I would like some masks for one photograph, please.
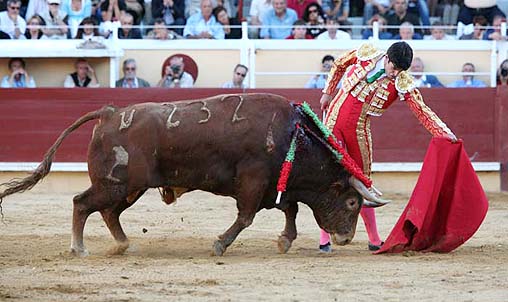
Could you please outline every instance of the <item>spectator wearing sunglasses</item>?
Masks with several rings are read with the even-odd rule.
[[[7,11],[0,12],[0,30],[10,36],[11,39],[23,39],[25,38],[24,34],[26,30],[26,21],[20,16],[21,0],[7,0]]]
[[[130,58],[123,61],[123,71],[124,77],[115,82],[115,87],[130,88],[139,88],[150,87],[150,84],[145,80],[136,76],[137,65],[135,59]]]
[[[318,3],[310,3],[307,7],[303,15],[303,19],[306,23],[307,27],[307,34],[311,35],[314,39],[322,33],[326,31],[325,24],[325,19],[323,11],[321,7]]]
[[[237,64],[234,69],[233,73],[233,77],[232,80],[227,82],[223,84],[222,88],[233,88],[244,89],[248,88],[246,84],[244,82],[244,78],[245,80],[248,70],[248,69],[245,65],[239,64]]]

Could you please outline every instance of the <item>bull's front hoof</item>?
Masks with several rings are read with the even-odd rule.
[[[80,249],[72,248],[71,246],[70,253],[71,255],[79,257],[85,257],[89,256],[89,252],[85,249]]]
[[[216,240],[213,245],[213,249],[212,254],[214,256],[222,256],[224,253],[226,249],[226,248],[223,243],[219,240]]]
[[[287,252],[290,248],[292,244],[292,241],[290,240],[285,236],[279,236],[278,241],[278,248],[280,253],[283,254],[287,253]]]

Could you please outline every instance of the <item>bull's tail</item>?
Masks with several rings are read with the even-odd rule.
[[[0,209],[4,197],[19,192],[23,192],[32,188],[51,171],[50,170],[54,156],[58,148],[66,137],[72,132],[88,121],[101,118],[104,114],[114,111],[113,107],[107,106],[99,110],[88,113],[76,120],[73,124],[63,131],[51,147],[46,153],[43,160],[32,174],[22,179],[13,179],[8,182],[0,184],[0,187],[8,187],[2,192],[0,192]]]

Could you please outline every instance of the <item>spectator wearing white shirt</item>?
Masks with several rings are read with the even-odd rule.
[[[327,31],[326,31],[322,33],[316,37],[316,40],[351,40],[351,35],[347,32],[338,29],[339,27],[337,20],[330,18],[326,20],[326,23]]]
[[[23,39],[25,38],[24,34],[26,30],[26,23],[24,19],[20,16],[21,0],[7,0],[7,11],[0,12],[0,30],[6,34],[12,39]]]
[[[211,0],[201,0],[201,12],[195,14],[190,17],[189,18],[183,32],[184,37],[190,39],[224,39],[225,35],[222,25],[215,18],[212,13],[213,8]]]
[[[94,70],[85,58],[81,58],[76,61],[75,66],[76,71],[66,76],[64,83],[64,87],[67,88],[81,87],[96,88],[100,86],[98,81]]]

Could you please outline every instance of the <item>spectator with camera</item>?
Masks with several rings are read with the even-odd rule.
[[[1,82],[1,88],[35,88],[36,84],[33,77],[30,76],[26,70],[26,65],[24,60],[20,58],[11,58],[8,63],[8,67],[11,74],[4,76]]]
[[[314,76],[306,83],[304,87],[306,88],[323,89],[325,86],[327,79],[328,74],[330,71],[333,65],[335,59],[333,56],[329,55],[325,55],[322,59],[321,68],[321,73]]]
[[[508,85],[508,59],[505,59],[500,65],[497,72],[497,85],[500,86],[504,86]]]
[[[64,87],[67,88],[81,87],[96,88],[100,86],[96,76],[95,71],[85,58],[81,58],[76,61],[75,66],[75,72],[67,75],[64,82]]]
[[[192,76],[184,70],[185,65],[184,64],[183,58],[179,56],[174,56],[176,57],[171,58],[169,65],[164,68],[164,74],[160,80],[157,85],[158,87],[173,88],[192,88],[194,84],[194,80]]]

